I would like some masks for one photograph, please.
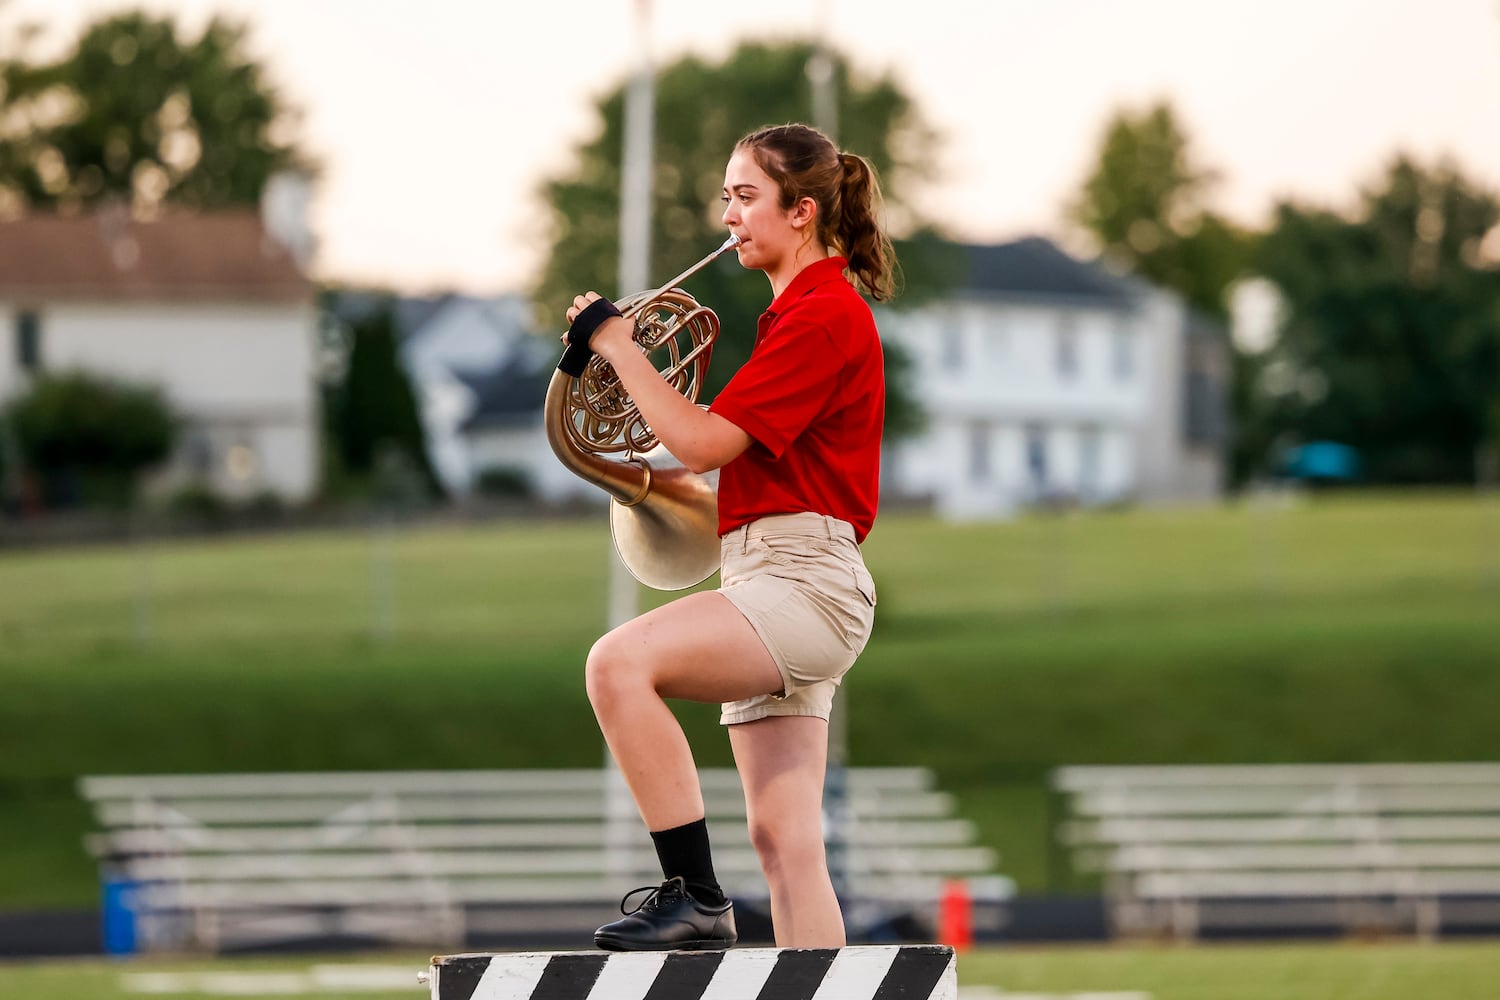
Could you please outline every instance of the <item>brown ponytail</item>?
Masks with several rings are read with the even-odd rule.
[[[839,157],[844,167],[835,220],[829,220],[836,226],[834,244],[841,249],[849,262],[849,269],[874,300],[883,301],[890,299],[894,293],[893,280],[894,251],[876,216],[880,202],[880,191],[873,169],[864,158],[852,153],[842,152]]]
[[[736,147],[751,150],[759,166],[781,189],[780,207],[789,209],[804,197],[811,197],[818,206],[819,237],[832,250],[848,258],[848,270],[860,287],[876,301],[887,301],[893,296],[895,259],[892,245],[877,221],[881,192],[873,169],[866,159],[852,153],[840,152],[823,132],[804,124],[789,124],[758,129],[742,138]]]

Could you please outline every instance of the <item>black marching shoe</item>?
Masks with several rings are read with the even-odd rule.
[[[737,939],[732,903],[727,901],[720,906],[709,906],[699,902],[690,895],[683,877],[674,877],[655,887],[642,887],[627,894],[621,902],[621,911],[626,917],[597,929],[594,936],[596,946],[606,950],[619,951],[721,950],[731,947]],[[633,895],[649,889],[650,893],[639,907],[628,912],[624,905]]]

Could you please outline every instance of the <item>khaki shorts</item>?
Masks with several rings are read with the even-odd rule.
[[[727,725],[748,722],[774,715],[829,717],[836,687],[866,645],[873,625],[876,592],[851,526],[845,521],[810,512],[762,518],[722,536],[722,592],[751,623],[775,662],[784,684],[782,691],[723,704],[721,723]]]

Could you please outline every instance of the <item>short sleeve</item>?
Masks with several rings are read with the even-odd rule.
[[[793,315],[778,318],[744,364],[710,406],[710,411],[720,415],[745,431],[776,458],[815,420],[835,391],[845,358],[835,347],[825,324]]]

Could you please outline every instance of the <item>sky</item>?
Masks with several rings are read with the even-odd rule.
[[[1036,233],[1069,242],[1064,207],[1088,174],[1110,113],[1167,98],[1178,111],[1199,164],[1218,173],[1210,204],[1246,224],[1263,224],[1280,198],[1346,209],[1399,150],[1429,162],[1448,156],[1486,188],[1500,188],[1500,0],[858,0],[549,0],[135,0],[0,0],[0,29],[28,20],[44,25],[41,48],[64,46],[88,20],[130,6],[173,15],[191,32],[217,11],[251,24],[251,50],[302,114],[301,142],[323,165],[308,215],[319,245],[312,268],[319,279],[390,287],[407,293],[523,291],[539,273],[547,250],[538,186],[565,171],[574,151],[597,134],[597,101],[622,83],[643,57],[662,65],[689,54],[720,60],[740,41],[829,37],[860,72],[892,74],[942,137],[930,154],[937,178],[910,201],[953,238],[992,243]],[[636,15],[641,2],[651,11],[647,30]]]

